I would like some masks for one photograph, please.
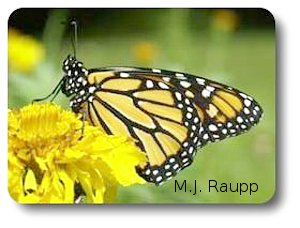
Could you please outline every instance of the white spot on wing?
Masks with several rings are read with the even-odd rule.
[[[160,172],[158,170],[153,170],[153,175],[156,175]]]
[[[199,132],[200,133],[201,133],[205,130],[204,129],[201,125]]]
[[[214,124],[210,124],[209,126],[209,130],[212,131],[217,131],[218,129]]]
[[[210,97],[210,93],[212,93],[206,89],[203,89],[202,91],[202,95],[205,99],[206,98]]]
[[[190,103],[189,99],[186,98],[185,101],[186,104],[189,105],[190,105]]]
[[[214,87],[210,86],[206,86],[206,88],[208,91],[212,92],[216,89]]]
[[[196,78],[197,83],[201,85],[204,85],[205,84],[205,80],[201,78]]]
[[[169,162],[172,163],[176,162],[175,161],[175,158],[170,158]]]
[[[187,109],[188,112],[193,112],[193,108],[189,107]]]
[[[248,99],[252,101],[253,101],[253,98],[251,96],[247,96]]]
[[[94,97],[92,96],[91,95],[88,99],[89,102],[93,102]]]
[[[159,69],[152,69],[152,72],[157,73],[161,73],[161,70]]]
[[[152,81],[151,80],[147,80],[146,83],[146,87],[149,88],[153,88],[154,85]]]
[[[175,97],[176,95],[177,100],[181,101],[182,100],[182,96],[179,92],[175,92]]]
[[[184,74],[180,73],[175,73],[175,76],[180,77],[184,77]]]
[[[251,104],[251,101],[247,99],[246,100],[245,98],[244,103],[248,108]]]
[[[180,103],[176,106],[181,109],[183,108],[183,104],[181,103]]]
[[[126,78],[129,77],[129,74],[124,72],[121,72],[120,75],[120,77]]]
[[[242,117],[238,116],[237,118],[237,122],[240,123],[244,122],[243,121]]]
[[[187,152],[185,151],[181,153],[181,154],[179,155],[183,157],[187,155]]]
[[[160,88],[165,89],[169,89],[169,85],[168,87],[165,83],[162,82],[159,82],[158,84]]]
[[[89,87],[89,93],[93,93],[96,89],[96,87],[92,86],[93,87]]]
[[[185,88],[189,88],[191,85],[192,84],[186,81],[180,81],[180,85]]]
[[[158,176],[156,179],[157,182],[160,182],[162,180],[162,176]]]
[[[192,118],[192,114],[191,113],[187,113],[186,116],[189,120],[190,119]]]
[[[245,107],[244,110],[245,115],[246,114],[250,114],[250,110],[249,109]]]
[[[166,176],[171,176],[172,174],[172,172],[168,171],[170,172],[166,172]]]
[[[240,93],[240,96],[244,98],[245,100],[248,96],[242,93]]]
[[[179,167],[178,163],[177,165],[176,163],[173,167],[174,170],[178,169]]]

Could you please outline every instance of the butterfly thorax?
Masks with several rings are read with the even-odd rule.
[[[65,74],[63,77],[62,90],[63,93],[68,97],[70,97],[70,105],[72,109],[77,113],[79,109],[81,104],[87,100],[91,95],[90,91],[89,91],[87,79],[88,74],[88,70],[84,67],[82,62],[76,60],[76,58],[69,55],[65,60],[63,63],[63,67],[62,68]]]

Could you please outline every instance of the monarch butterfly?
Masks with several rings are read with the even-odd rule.
[[[137,173],[147,181],[159,185],[170,179],[183,169],[192,163],[197,150],[210,142],[214,142],[243,133],[258,123],[262,115],[262,108],[252,97],[238,90],[208,79],[180,72],[174,72],[165,70],[130,67],[107,67],[96,69],[86,69],[82,63],[76,59],[74,51],[74,56],[69,55],[63,63],[64,76],[51,94],[61,91],[70,99],[70,106],[75,113],[85,112],[87,120],[103,129],[107,134],[121,134],[129,136],[136,140],[137,146],[146,153],[149,162],[136,167]]]

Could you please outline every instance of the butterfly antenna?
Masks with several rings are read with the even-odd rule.
[[[71,40],[73,51],[74,56],[76,59],[76,55],[77,39],[77,35],[78,25],[76,20],[74,19],[73,18],[70,22],[71,30]]]

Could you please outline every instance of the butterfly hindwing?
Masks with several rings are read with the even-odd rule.
[[[175,87],[165,80],[155,74],[145,74],[141,72],[115,71],[115,70],[90,72],[88,80],[92,87],[95,87],[94,96],[89,103],[88,108],[89,118],[92,123],[99,126],[109,134],[125,134],[137,140],[137,144],[147,155],[149,162],[137,168],[138,172],[142,176],[148,181],[159,184],[175,175],[178,171],[191,164],[193,160],[199,140],[200,122],[197,112],[192,103],[191,99],[187,98]]]

